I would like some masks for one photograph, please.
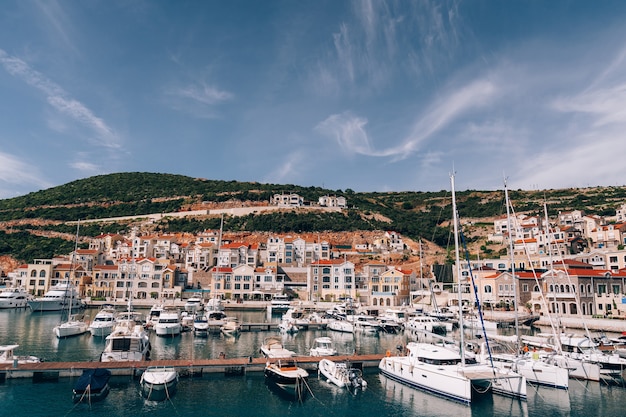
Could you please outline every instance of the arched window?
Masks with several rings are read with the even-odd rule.
[[[554,285],[550,285],[549,288],[549,292],[553,292],[554,291],[553,286]]]
[[[560,286],[560,292],[563,293],[565,292],[564,287],[564,286],[562,283]]]
[[[484,292],[488,294],[492,293],[492,286],[490,285],[485,285],[484,290]]]
[[[538,285],[535,285],[533,289],[533,292],[539,292],[539,289]]]
[[[35,277],[37,276],[37,272],[36,270],[32,270],[31,273],[31,277]]]
[[[585,288],[583,284],[580,284],[580,292],[583,296],[585,293]]]
[[[40,269],[39,277],[46,277],[46,271],[42,269],[41,271]]]
[[[391,305],[391,301],[392,300],[388,299],[386,301],[386,306],[390,306]]]
[[[377,299],[374,298],[373,300],[373,304],[375,307],[378,303]]]

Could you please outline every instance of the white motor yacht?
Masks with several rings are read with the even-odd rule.
[[[185,311],[189,312],[190,313],[195,313],[204,309],[204,305],[201,298],[196,297],[192,297],[188,299],[187,300],[184,306]]]
[[[353,323],[346,320],[332,320],[328,322],[327,327],[329,329],[335,331],[347,333],[355,333],[355,327]]]
[[[337,350],[333,347],[333,343],[331,337],[319,337],[314,340],[314,346],[310,350],[310,356],[319,356],[317,357],[326,356],[332,356],[337,355]]]
[[[72,310],[84,307],[83,303],[79,300],[76,288],[68,281],[62,281],[53,286],[41,297],[35,298],[28,300],[28,304],[32,311],[60,311],[68,308],[71,299],[72,301]]]
[[[165,310],[161,312],[158,322],[154,326],[154,330],[156,335],[161,336],[173,336],[180,335],[182,331],[181,319],[178,311],[169,310]]]
[[[92,336],[101,337],[105,337],[112,333],[116,323],[116,312],[113,306],[104,306],[96,315],[92,321],[89,326],[89,330]]]
[[[150,353],[150,347],[149,336],[142,325],[136,323],[135,319],[122,319],[118,318],[117,323],[112,333],[106,337],[106,344],[100,359],[103,362],[136,361],[144,361],[149,359]]]
[[[31,297],[25,290],[24,288],[9,288],[0,292],[0,309],[17,308],[23,308],[28,307],[28,301]]]

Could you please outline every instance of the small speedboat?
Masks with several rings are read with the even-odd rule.
[[[267,358],[288,358],[296,356],[296,353],[283,347],[281,339],[274,337],[267,337],[264,341],[260,349],[260,353]]]
[[[108,384],[111,374],[110,370],[102,368],[97,368],[95,369],[85,369],[73,388],[73,403],[84,402],[89,403],[102,400],[108,395],[110,389]]]
[[[337,350],[333,348],[332,343],[332,339],[329,337],[319,337],[314,340],[314,346],[310,350],[310,356],[332,356],[337,355]]]
[[[306,370],[297,366],[295,360],[286,360],[282,359],[274,363],[267,363],[264,372],[267,381],[277,386],[283,390],[288,394],[294,395],[300,399],[305,393],[306,381],[309,375]]]
[[[154,401],[162,401],[166,399],[170,399],[176,392],[178,380],[178,374],[175,368],[171,367],[148,367],[143,373],[140,381],[142,394],[147,400]]]
[[[320,374],[321,374],[330,382],[342,388],[344,387],[351,388],[361,388],[363,389],[367,386],[367,382],[363,379],[362,372],[360,369],[349,367],[346,363],[340,362],[334,362],[325,358],[320,360],[318,369]]]
[[[27,355],[29,356],[21,355],[14,355],[14,350],[20,346],[15,344],[13,345],[0,345],[0,364],[12,364],[15,366],[19,364],[32,363],[37,363],[42,361],[38,357]]]
[[[225,322],[221,327],[221,332],[225,334],[225,335],[232,336],[239,334],[241,330],[241,326],[238,321],[236,317],[227,317]]]

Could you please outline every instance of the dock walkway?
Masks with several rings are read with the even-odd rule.
[[[84,369],[107,368],[115,375],[126,375],[134,377],[140,376],[146,368],[152,366],[165,366],[177,368],[180,376],[199,377],[205,374],[244,375],[250,372],[262,372],[268,362],[276,362],[280,359],[273,359],[249,357],[234,358],[183,360],[163,360],[128,362],[44,362],[13,365],[14,364],[0,364],[0,382],[10,379],[19,378],[30,378],[35,382],[46,380],[56,380],[62,377],[79,377]],[[340,362],[348,361],[354,366],[363,369],[377,367],[383,356],[381,353],[372,355],[347,355],[333,356],[332,360]],[[320,357],[301,356],[294,358],[299,366],[309,371],[316,371]]]

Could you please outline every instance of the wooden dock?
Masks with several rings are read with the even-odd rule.
[[[84,369],[105,368],[109,369],[113,375],[137,377],[141,375],[146,368],[152,366],[169,366],[177,368],[180,377],[201,377],[205,374],[244,375],[250,372],[262,372],[268,362],[275,362],[279,359],[245,357],[241,358],[204,359],[188,360],[163,360],[128,362],[46,362],[12,365],[14,364],[0,364],[0,383],[7,379],[24,378],[29,378],[36,382],[51,380],[67,377],[79,377]],[[344,355],[329,357],[333,360],[339,362],[349,361],[352,366],[363,369],[377,367],[384,354],[375,354],[373,355]],[[309,371],[316,371],[320,357],[301,356],[294,358],[299,366]]]

